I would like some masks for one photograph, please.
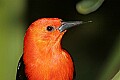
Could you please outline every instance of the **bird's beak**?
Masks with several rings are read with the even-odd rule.
[[[81,21],[69,21],[67,22],[62,22],[62,25],[57,29],[61,32],[63,32],[63,31],[68,29],[69,28],[79,25],[85,23],[92,22],[90,21],[85,22]]]

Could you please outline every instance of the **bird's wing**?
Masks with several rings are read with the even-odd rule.
[[[16,80],[27,80],[27,78],[25,74],[25,66],[23,60],[23,55],[22,55],[19,61],[17,69]]]

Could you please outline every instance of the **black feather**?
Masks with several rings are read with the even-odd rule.
[[[23,55],[22,55],[19,61],[17,69],[16,80],[28,80],[25,74],[25,67],[23,59]]]

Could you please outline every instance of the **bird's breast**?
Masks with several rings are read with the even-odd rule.
[[[42,57],[37,55],[35,58],[35,55],[30,58],[31,60],[32,61],[27,63],[27,61],[24,61],[28,64],[25,65],[25,71],[27,76],[29,80],[72,80],[73,76],[73,70],[74,72],[73,64],[72,60],[70,56],[67,52],[62,51],[62,52],[63,53],[59,54],[50,55],[50,53],[48,53],[48,56],[44,56],[41,58]],[[28,57],[27,59],[29,59]]]

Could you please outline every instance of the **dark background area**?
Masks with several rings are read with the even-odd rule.
[[[66,21],[76,20],[80,20],[85,21],[91,20],[94,22],[90,23],[84,24],[70,29],[67,31],[62,40],[62,47],[68,51],[71,55],[73,59],[75,65],[76,73],[76,80],[97,80],[98,76],[99,76],[102,69],[106,63],[106,61],[111,54],[111,52],[114,47],[115,42],[119,35],[120,31],[120,25],[119,27],[120,19],[119,21],[120,15],[120,11],[119,0],[105,0],[102,6],[96,11],[92,13],[85,15],[80,14],[76,11],[76,7],[75,7],[78,0],[28,0],[27,12],[26,15],[27,25],[30,25],[31,23],[39,18],[48,17],[55,17],[60,18]]]

